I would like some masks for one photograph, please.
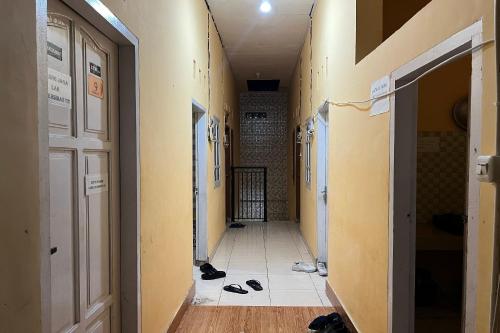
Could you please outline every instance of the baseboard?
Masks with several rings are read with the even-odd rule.
[[[309,254],[313,259],[313,263],[316,264],[317,264],[317,261],[318,257],[316,256],[314,256],[313,252],[307,241],[304,237],[302,233],[302,231],[300,231],[301,236],[303,241],[305,245],[307,250],[308,250]]]
[[[207,262],[211,263],[214,256],[224,237],[225,233],[228,229],[229,225],[228,224],[224,225],[226,226],[224,231],[221,235],[214,248],[210,254],[209,255],[208,260]]]
[[[167,331],[167,333],[175,333],[181,322],[188,308],[192,303],[193,299],[194,298],[196,289],[195,288],[195,283],[193,283],[186,297],[183,302],[183,303],[176,314],[172,322]]]
[[[346,312],[342,304],[333,290],[330,285],[328,281],[326,283],[326,293],[328,298],[337,311],[341,316],[346,324],[346,325],[351,333],[358,333],[358,331],[354,325],[353,324],[350,318]]]

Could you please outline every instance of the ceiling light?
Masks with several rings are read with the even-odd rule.
[[[263,1],[260,6],[260,11],[264,13],[269,13],[272,9],[272,8],[271,4],[267,1]]]

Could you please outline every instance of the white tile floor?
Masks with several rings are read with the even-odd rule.
[[[270,222],[268,223],[248,223],[244,229],[229,229],[224,235],[211,263],[216,269],[226,271],[226,278],[212,281],[205,281],[201,279],[201,273],[198,267],[193,267],[193,271],[197,293],[195,299],[201,305],[214,305],[227,306],[231,305],[252,306],[331,306],[325,291],[326,278],[320,276],[316,273],[310,274],[292,271],[291,267],[294,261],[314,262],[302,238],[297,224],[290,222]],[[230,293],[223,290],[223,285],[239,284],[250,293],[244,295]],[[251,278],[260,281],[264,289],[258,293],[244,283]]]

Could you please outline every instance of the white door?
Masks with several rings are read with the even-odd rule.
[[[48,81],[50,188],[51,296],[51,332],[119,332],[119,185],[117,64],[117,46],[58,0],[49,0],[48,5]]]
[[[317,237],[318,257],[318,261],[325,263],[327,262],[327,257],[328,247],[327,243],[328,237],[328,213],[327,209],[328,187],[328,121],[324,113],[319,113],[318,118],[317,145],[318,143],[317,158]]]
[[[208,262],[208,214],[207,191],[207,139],[208,135],[207,128],[207,116],[205,110],[200,107],[196,104],[193,104],[193,121],[195,122],[193,139],[195,140],[194,167],[196,180],[195,184],[196,188],[194,197],[196,201],[194,204],[195,206],[196,222],[195,226],[196,232],[196,236],[195,260],[198,262]]]

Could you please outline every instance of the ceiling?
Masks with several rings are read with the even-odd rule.
[[[314,0],[268,0],[274,8],[267,14],[261,13],[259,9],[262,0],[206,0],[209,6],[214,18],[236,79],[242,90],[246,90],[246,80],[253,79],[280,79],[282,88],[287,87],[296,64],[298,55],[304,41],[309,24],[309,16]]]

